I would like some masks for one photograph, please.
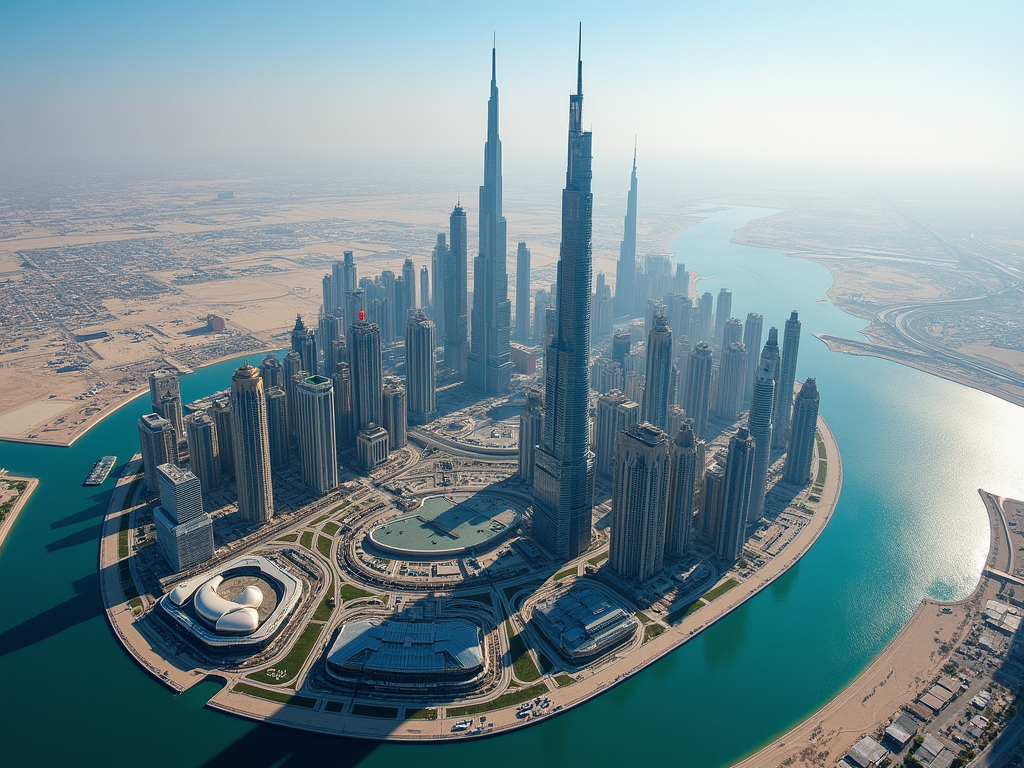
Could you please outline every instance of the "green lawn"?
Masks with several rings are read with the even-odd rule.
[[[285,542],[293,542],[297,541],[298,537],[298,533],[291,533],[280,537],[276,541]]]
[[[496,710],[515,705],[531,700],[548,692],[546,685],[540,684],[507,692],[493,701],[479,704],[460,707],[450,707],[445,711],[448,717],[458,717]]]
[[[405,719],[428,720],[437,720],[437,709],[415,709],[407,708],[405,711]]]
[[[659,624],[652,623],[645,626],[644,631],[643,642],[646,642],[658,636],[666,631],[665,627]]]
[[[827,462],[821,459],[818,463],[817,473],[815,481],[815,485],[823,485],[825,481],[827,473]]]
[[[576,682],[574,678],[570,675],[566,673],[561,673],[556,675],[554,679],[558,687],[561,688],[571,685]]]
[[[324,536],[317,536],[317,548],[324,557],[329,559],[331,554],[332,539]]]
[[[352,708],[352,714],[359,716],[392,719],[398,718],[398,709],[393,707],[376,706],[364,704],[354,704]]]
[[[571,575],[576,575],[578,571],[578,566],[572,566],[561,571],[555,574],[554,578],[556,581]]]
[[[253,686],[243,683],[237,683],[231,690],[251,696],[280,703],[307,708],[312,708],[317,704],[315,699],[291,694],[281,691],[272,691]]]
[[[691,603],[670,613],[666,618],[666,622],[670,625],[676,625],[684,619],[691,615],[706,604],[703,599],[698,599]]]
[[[312,549],[313,531],[303,531],[301,535],[300,544],[303,548]]]
[[[331,522],[324,525],[321,531],[326,535],[331,537],[335,536],[340,527],[337,523]]]
[[[735,579],[730,578],[710,591],[704,594],[703,599],[708,602],[712,601],[723,595],[740,583]]]
[[[642,624],[650,624],[652,620],[646,614],[641,611],[637,611],[635,614]]]
[[[340,592],[340,596],[343,601],[347,601],[357,599],[363,597],[369,597],[375,594],[350,584],[345,583],[341,585]]]
[[[323,627],[323,624],[311,623],[306,626],[288,654],[271,668],[247,675],[248,678],[260,682],[279,685],[289,682],[295,678],[311,652]],[[270,675],[270,669],[282,674],[278,675]]]
[[[596,566],[598,565],[608,558],[608,552],[603,552],[594,557],[589,559],[588,562],[589,563]]]
[[[314,621],[326,622],[333,613],[334,607],[328,604],[328,600],[334,596],[334,592],[333,575],[332,580],[328,589],[316,610],[313,617]]]
[[[506,623],[509,636],[510,650],[515,676],[523,682],[531,682],[540,678],[541,674],[529,653],[526,645],[519,634],[514,634],[510,623]]]
[[[313,522],[309,524],[311,527],[315,527],[326,520],[330,517],[330,513],[317,517]]]

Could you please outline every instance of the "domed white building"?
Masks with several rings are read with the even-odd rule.
[[[267,645],[280,631],[300,601],[302,590],[302,582],[279,565],[262,556],[243,556],[232,561],[216,571],[203,574],[176,586],[158,602],[168,616],[193,639],[212,649],[236,651],[244,649],[257,650]],[[235,582],[250,580],[254,582],[245,586],[234,596],[224,587],[228,580]],[[266,589],[272,589],[274,594],[265,594]]]

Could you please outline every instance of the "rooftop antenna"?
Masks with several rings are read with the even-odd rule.
[[[582,49],[582,23],[580,21],[579,30],[578,66],[578,89],[577,91],[578,95],[582,96],[582,57],[581,53]]]

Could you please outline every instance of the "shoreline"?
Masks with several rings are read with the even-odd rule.
[[[0,525],[0,547],[1,549],[7,536],[23,508],[33,493],[40,483],[39,479],[21,476],[5,475],[2,479],[17,482],[27,482],[28,484],[24,492],[23,491]]]
[[[789,250],[768,244],[740,241],[735,238],[748,226],[749,221],[729,242],[747,246],[777,251],[789,258],[799,258],[819,264],[828,270],[833,282],[826,294],[832,306],[866,323],[861,331],[870,341],[864,342],[826,334],[811,334],[828,346],[831,351],[888,360],[963,386],[989,394],[1017,406],[1024,407],[1024,386],[1019,394],[1002,390],[989,383],[972,378],[962,369],[957,367],[952,371],[946,371],[929,364],[931,359],[926,353],[915,349],[901,350],[881,343],[868,332],[872,325],[872,317],[863,317],[837,302],[833,293],[837,282],[836,277],[829,263],[830,259],[817,257],[813,254]]]
[[[831,351],[860,356],[873,357],[886,360],[909,367],[922,372],[993,396],[1017,406],[1024,407],[1024,394],[1017,396],[988,384],[971,379],[965,374],[957,374],[940,370],[929,364],[929,358],[923,353],[915,351],[905,351],[874,342],[863,342],[825,334],[812,334],[828,346]]]
[[[1007,537],[1008,530],[999,502],[992,503],[991,494],[979,489],[990,525],[989,551],[977,584],[968,596],[955,601],[922,600],[902,630],[890,640],[869,665],[846,684],[835,696],[794,726],[778,734],[762,747],[732,764],[732,768],[777,768],[782,765],[810,765],[805,757],[810,749],[815,759],[820,757],[835,762],[863,735],[917,697],[924,681],[932,678],[954,654],[967,626],[979,617],[983,598],[993,597],[992,588],[998,583],[988,575],[992,560],[1001,554],[1000,540]],[[883,699],[873,700],[876,692],[888,683],[888,691],[902,685],[893,695]],[[939,653],[934,640],[944,634],[949,648],[947,653]],[[911,655],[911,661],[901,657]]]
[[[62,441],[14,436],[0,435],[0,442],[6,442],[67,448],[72,446],[79,439],[109,416],[141,396],[149,394],[149,389],[140,389],[140,390],[113,404],[95,420],[86,424],[67,441]],[[239,357],[243,357],[249,354],[260,355],[265,355],[269,352],[276,352],[277,349],[266,348],[249,353],[231,354],[205,362],[193,369],[192,373],[201,369]]]
[[[395,743],[434,743],[497,736],[532,725],[548,717],[519,719],[514,704],[481,710],[493,726],[484,733],[451,732],[451,727],[462,715],[448,715],[445,709],[464,707],[470,700],[457,701],[454,695],[424,706],[436,707],[435,720],[400,717],[402,711],[418,708],[404,699],[372,699],[350,693],[324,694],[304,689],[302,678],[288,694],[312,700],[312,706],[279,703],[233,690],[237,682],[280,694],[282,688],[254,686],[245,674],[251,670],[226,671],[207,664],[197,664],[187,653],[181,656],[164,656],[135,625],[135,616],[124,595],[118,567],[106,567],[124,559],[115,556],[120,518],[132,510],[125,507],[123,487],[129,483],[127,471],[118,482],[103,523],[100,552],[103,591],[107,617],[125,650],[151,675],[178,693],[205,679],[214,679],[224,685],[205,705],[256,722],[267,722],[310,732]],[[841,457],[835,438],[822,417],[818,418],[828,469],[820,499],[789,511],[807,518],[787,546],[758,570],[744,578],[736,574],[737,587],[710,599],[672,625],[667,611],[686,603],[693,605],[727,578],[727,574],[699,587],[700,593],[679,598],[665,612],[661,631],[644,643],[638,634],[632,646],[602,657],[595,665],[575,671],[573,684],[560,686],[556,681],[557,667],[526,685],[543,687],[561,713],[573,709],[614,688],[688,642],[771,585],[801,560],[825,529],[838,504],[843,478]],[[340,699],[347,705],[356,698],[363,698],[362,704],[395,709],[395,718],[368,717],[326,710],[328,704]],[[502,608],[502,625],[510,619],[519,632],[531,632],[520,610],[508,610],[502,597],[508,582],[490,587]],[[607,548],[602,547],[561,565],[580,568]],[[307,670],[320,655],[318,644],[302,667]],[[343,618],[330,622],[328,631],[321,630],[320,641],[329,636]],[[296,531],[310,525],[305,519],[292,526]],[[532,639],[528,646],[539,653],[541,646]],[[488,701],[495,700],[505,689],[495,692]],[[497,637],[506,645],[502,630]]]

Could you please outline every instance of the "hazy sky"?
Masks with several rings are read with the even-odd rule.
[[[497,33],[502,138],[507,165],[563,158],[568,94],[575,84],[576,24],[583,20],[585,120],[595,130],[595,155],[627,163],[635,133],[646,162],[784,164],[962,172],[1020,178],[1024,165],[1024,2],[1006,2],[762,2],[566,3],[478,3],[296,2],[266,3],[12,2],[0,1],[0,161],[10,164],[95,156],[352,155],[451,158],[452,165],[479,166],[484,135],[491,32]]]

